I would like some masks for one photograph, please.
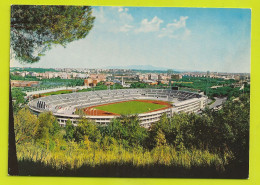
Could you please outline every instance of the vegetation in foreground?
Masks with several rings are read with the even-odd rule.
[[[23,108],[14,114],[17,151],[19,165],[20,175],[74,176],[103,176],[126,177],[195,177],[218,178],[248,178],[249,127],[249,95],[242,95],[237,101],[227,101],[220,111],[206,110],[202,115],[188,114],[177,114],[170,118],[164,116],[148,130],[139,126],[139,121],[136,116],[131,117],[123,116],[121,118],[115,119],[106,127],[101,127],[90,121],[85,119],[81,120],[75,128],[69,120],[67,126],[64,128],[59,127],[57,120],[50,112],[43,113],[38,116],[31,114],[27,107]]]

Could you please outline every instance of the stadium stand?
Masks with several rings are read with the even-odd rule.
[[[141,99],[158,100],[170,102],[172,105],[172,107],[167,109],[139,114],[138,116],[141,122],[141,126],[148,127],[153,123],[159,120],[161,116],[165,113],[169,116],[171,116],[175,113],[185,112],[189,113],[193,112],[197,112],[205,108],[207,101],[207,97],[203,95],[196,93],[192,92],[175,90],[165,89],[120,89],[116,90],[106,90],[94,91],[55,95],[38,98],[33,100],[28,103],[29,107],[34,113],[38,114],[45,111],[51,111],[57,118],[61,126],[65,126],[67,120],[70,119],[75,126],[80,116],[76,114],[76,110],[79,109],[99,105],[124,101],[130,100]],[[117,116],[99,116],[94,114],[92,115],[85,115],[85,117],[94,121],[100,124],[105,125],[109,123],[111,119],[115,118]]]

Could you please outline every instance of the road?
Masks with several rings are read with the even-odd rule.
[[[216,101],[208,107],[211,109],[223,104],[227,99],[226,97],[224,98],[219,98],[215,97]]]

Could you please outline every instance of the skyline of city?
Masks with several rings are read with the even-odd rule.
[[[207,71],[237,73],[250,73],[250,59],[251,9],[245,9],[185,8],[119,7],[93,7],[93,14],[96,18],[93,28],[85,39],[73,42],[65,48],[58,46],[47,52],[38,63],[30,65],[22,65],[11,58],[10,67],[17,67],[69,68],[107,68],[110,66],[116,66],[125,67],[131,65],[149,65],[160,68],[189,71]]]
[[[91,68],[65,67],[45,67],[47,68],[41,67],[34,67],[28,66],[30,67],[22,66],[16,66],[12,67],[11,65],[10,70],[11,71],[14,69],[24,69],[26,72],[26,69],[51,69],[60,70],[66,72],[66,70],[84,73],[84,71],[95,70],[99,73],[102,73],[108,71],[126,71],[139,71],[143,73],[159,73],[157,74],[163,73],[167,73],[168,70],[172,70],[173,72],[173,74],[191,74],[196,73],[201,74],[208,73],[208,72],[212,74],[245,74],[249,75],[252,73],[250,72],[234,72],[216,71],[201,71],[193,70],[195,71],[189,70],[184,70],[166,69],[160,69],[162,68],[156,69],[143,69],[125,68],[114,68],[116,67],[111,68],[107,67],[103,68]]]

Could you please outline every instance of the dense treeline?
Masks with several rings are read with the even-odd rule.
[[[197,77],[192,77],[186,76],[179,80],[179,82],[194,82],[192,83],[178,83],[174,85],[182,88],[183,87],[199,90],[204,92],[206,94],[211,98],[218,97],[222,97],[226,96],[229,100],[232,97],[238,97],[240,94],[245,93],[249,93],[250,91],[250,86],[249,84],[245,84],[245,86],[244,91],[240,90],[240,87],[236,88],[233,87],[233,83],[239,82],[233,79],[226,80],[218,78]],[[213,88],[215,89],[210,88],[213,86],[221,86],[223,87]]]
[[[32,72],[42,73],[49,72],[60,72],[56,70],[51,68],[18,68],[20,69],[14,68],[9,69],[12,71],[16,71],[23,72],[23,71]]]
[[[44,86],[44,87],[49,85],[50,86],[58,85],[61,86],[80,86],[84,85],[84,79],[63,79],[59,77],[47,79],[41,79],[33,76],[29,76],[21,77],[23,76],[13,75],[11,73],[10,78],[11,80],[15,80],[30,81],[40,81],[40,87]]]
[[[100,82],[94,87],[80,90],[76,91],[79,92],[85,92],[99,90],[107,90],[108,88],[108,86],[103,83],[105,82]],[[110,89],[123,89],[123,86],[121,84],[115,83],[115,84],[110,86]]]
[[[150,86],[146,83],[138,82],[133,82],[135,83],[131,83],[130,87],[133,88],[147,88]]]
[[[184,77],[180,80],[177,80],[178,83],[173,83],[172,86],[176,86],[182,89],[194,91],[200,91],[206,93],[209,98],[214,99],[214,97],[226,97],[229,99],[232,97],[239,97],[241,94],[250,92],[250,84],[244,84],[244,89],[240,89],[240,87],[233,87],[233,83],[238,82],[232,79],[228,80],[210,78],[202,77]],[[168,84],[149,85],[149,84],[141,82],[133,82],[130,87],[133,88],[167,88]],[[221,86],[217,88],[210,88],[213,86]],[[191,83],[180,83],[182,82],[193,82]]]
[[[227,97],[229,99],[233,97],[239,97],[241,94],[246,93],[250,93],[250,86],[249,84],[245,84],[243,89],[240,90],[240,87],[236,87],[236,88],[229,86],[220,87],[215,89],[211,89],[211,87],[208,91],[208,95],[210,98],[217,97]]]
[[[195,177],[212,177],[221,177],[229,175],[236,178],[246,178],[248,174],[249,121],[249,95],[241,95],[239,99],[234,101],[227,101],[220,111],[206,110],[200,115],[192,114],[177,114],[170,118],[165,115],[149,129],[141,127],[137,116],[133,116],[129,117],[125,116],[115,119],[107,126],[100,126],[90,120],[82,118],[76,127],[68,120],[65,128],[59,127],[56,118],[49,112],[41,113],[38,117],[34,115],[25,107],[18,111],[14,116],[17,147],[20,164],[21,173],[28,173],[32,167],[27,166],[26,171],[24,166],[33,163],[37,164],[38,168],[51,168],[58,172],[53,175],[63,175],[70,172],[70,175],[90,176],[91,171],[95,171],[95,176],[157,176],[163,176],[178,177],[185,176],[194,177],[192,174],[188,175],[187,170],[195,173],[199,169],[204,172]],[[42,169],[36,169],[31,171],[35,176],[41,174]],[[163,174],[154,173],[160,168]],[[106,173],[102,173],[108,168],[111,170]],[[142,173],[138,174],[134,171]]]
[[[31,81],[40,81],[40,79],[34,76],[28,76],[22,77],[24,76],[14,75],[10,74],[10,80],[16,80]]]

